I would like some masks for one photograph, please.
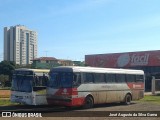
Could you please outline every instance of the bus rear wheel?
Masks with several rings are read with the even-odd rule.
[[[124,104],[128,105],[132,104],[131,103],[132,98],[130,94],[127,94],[125,97]]]
[[[87,96],[85,99],[85,102],[83,108],[87,109],[92,108],[94,104],[93,99],[91,96]]]

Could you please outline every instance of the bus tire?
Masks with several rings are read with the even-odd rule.
[[[91,96],[87,96],[85,99],[85,102],[83,108],[86,109],[92,108],[94,104],[93,98]]]
[[[132,98],[130,94],[128,94],[125,96],[124,103],[126,105],[130,105],[131,103]]]

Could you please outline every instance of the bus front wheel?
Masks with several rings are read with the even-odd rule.
[[[130,94],[127,94],[125,97],[124,103],[127,105],[130,105],[131,103],[132,98]]]
[[[93,98],[91,96],[87,96],[85,99],[85,102],[83,108],[88,109],[93,107],[94,101],[93,103]]]

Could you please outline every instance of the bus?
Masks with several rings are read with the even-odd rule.
[[[12,79],[11,92],[11,96],[10,98],[11,102],[14,102],[29,105],[45,105],[47,104],[46,95],[46,88],[48,80],[49,75],[48,77],[49,70],[47,69],[33,69],[21,68],[13,71]]]
[[[136,100],[140,99],[144,97],[144,72],[141,70],[120,69],[108,68],[85,67],[67,66],[63,67],[59,67],[53,68],[50,70],[49,77],[50,75],[49,80],[47,88],[47,100],[48,104],[58,105],[67,107],[78,106],[82,106],[85,108],[91,108],[96,104],[108,103],[119,102],[129,105],[130,104],[132,100]]]

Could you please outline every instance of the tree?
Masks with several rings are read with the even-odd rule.
[[[9,83],[9,77],[10,76],[1,74],[0,77],[0,86],[2,87],[9,86],[5,84]]]
[[[5,61],[1,61],[3,62],[0,62],[0,75],[3,74],[4,75],[8,75],[9,76],[9,80],[10,78],[11,80],[12,72],[15,68],[15,66],[16,66],[14,62]]]

